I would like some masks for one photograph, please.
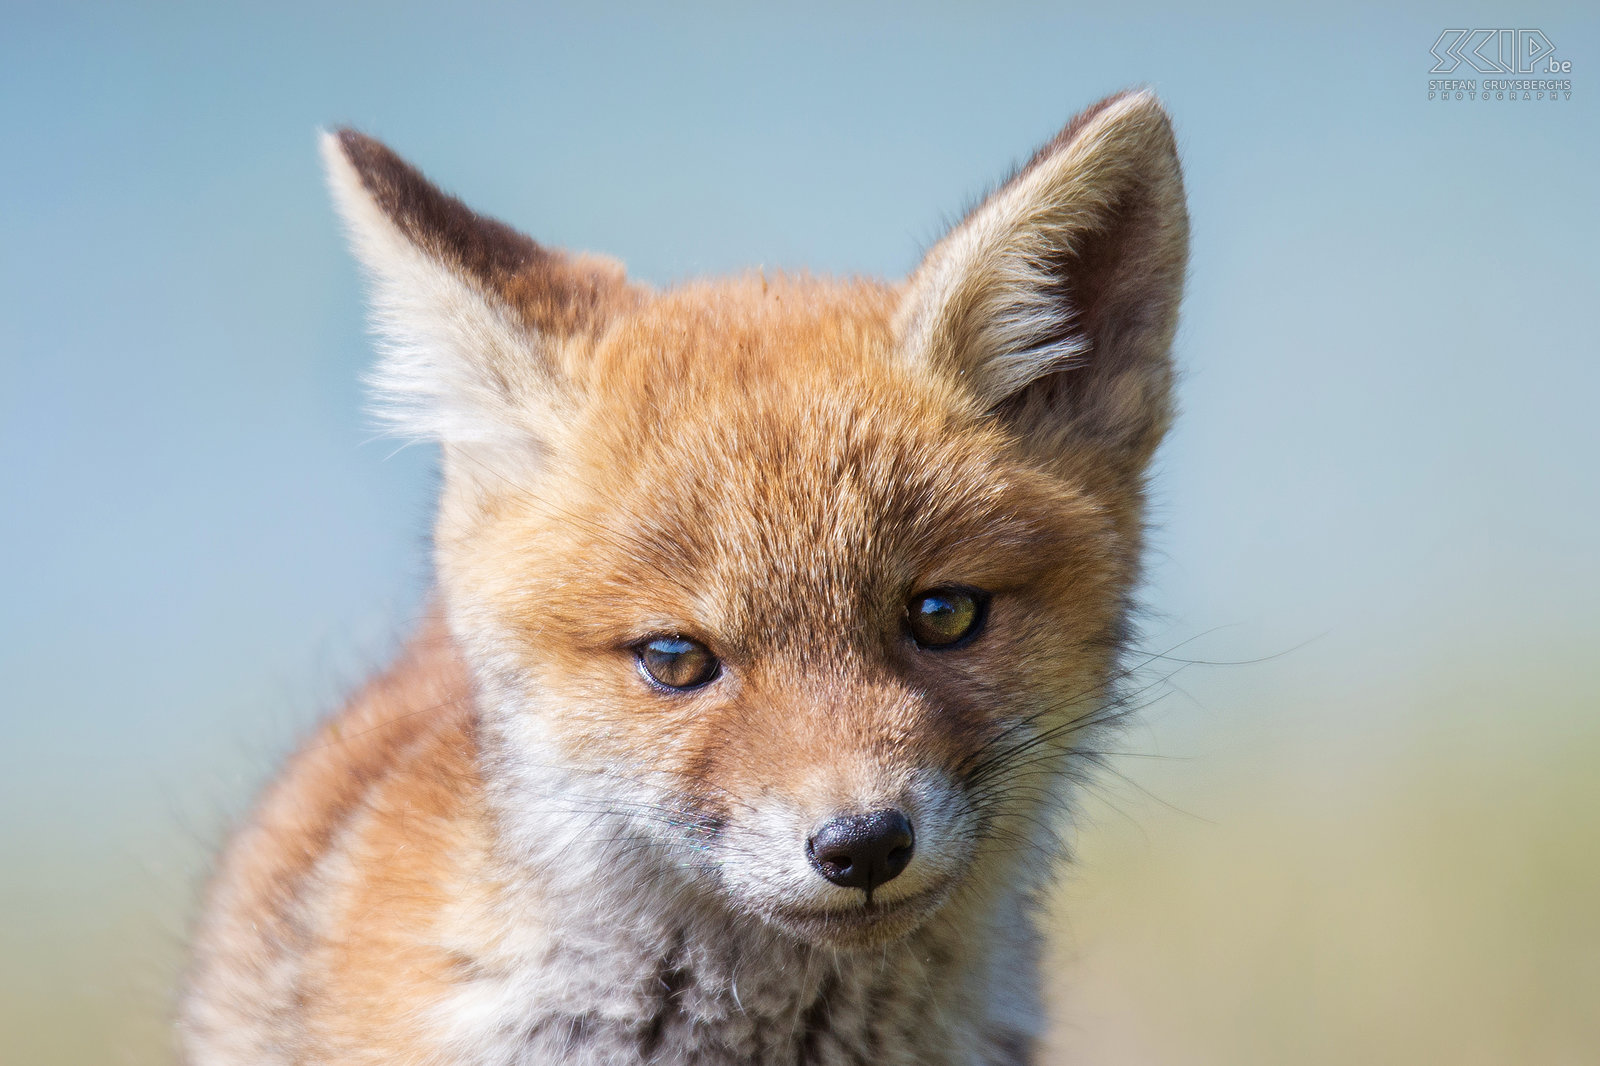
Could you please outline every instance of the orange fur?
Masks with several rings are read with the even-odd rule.
[[[365,690],[296,756],[228,848],[200,931],[183,1027],[195,1063],[1021,1061],[1036,1027],[1028,907],[1057,853],[1039,827],[1068,797],[1089,739],[1116,715],[1115,688],[1140,550],[1144,464],[1169,419],[1170,343],[1184,256],[1184,212],[1169,126],[1151,97],[1115,97],[1088,111],[943,242],[908,284],[756,277],[646,292],[610,266],[549,251],[441,194],[378,143],[347,132],[329,144],[335,186],[375,281],[392,349],[384,379],[441,442],[446,475],[436,535],[439,614],[396,667]],[[807,835],[836,814],[904,809],[917,831],[909,867],[873,891],[831,885],[806,863]],[[907,596],[958,585],[987,595],[987,615],[970,642],[934,651],[906,638]],[[663,635],[700,641],[722,664],[714,680],[688,692],[650,685],[634,662],[640,643]]]

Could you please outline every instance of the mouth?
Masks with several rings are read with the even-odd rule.
[[[940,889],[928,889],[903,898],[887,901],[877,898],[850,906],[827,908],[780,907],[767,912],[770,920],[805,940],[833,946],[876,946],[902,938],[919,928],[940,906],[946,893]]]

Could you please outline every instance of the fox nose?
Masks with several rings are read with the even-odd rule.
[[[914,849],[914,834],[911,824],[898,809],[886,809],[863,815],[846,815],[833,818],[818,829],[807,842],[807,854],[812,864],[822,876],[842,887],[863,889],[870,895],[873,889],[899,875],[909,863]]]

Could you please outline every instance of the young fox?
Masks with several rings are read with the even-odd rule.
[[[1154,96],[1132,92],[1089,107],[938,243],[904,284],[758,276],[651,291],[610,261],[552,251],[442,193],[382,144],[349,129],[324,138],[332,190],[371,280],[384,353],[375,380],[395,424],[442,447],[434,616],[392,670],[372,682],[296,755],[227,848],[199,929],[180,1025],[188,1062],[209,1064],[1029,1063],[1040,1027],[1035,902],[1060,852],[1051,824],[1114,717],[1140,552],[1144,470],[1171,417],[1171,346],[1186,260],[1187,216],[1171,125]]]

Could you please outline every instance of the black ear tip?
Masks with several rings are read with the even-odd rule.
[[[520,271],[542,251],[532,241],[504,224],[477,214],[429,181],[427,177],[384,143],[352,127],[338,127],[324,132],[322,146],[332,180],[340,195],[368,201],[414,245],[487,284]]]
[[[345,126],[333,129],[329,135],[341,154],[364,176],[383,171],[411,169],[395,152],[382,142],[352,127]]]
[[[355,128],[347,126],[342,126],[329,131],[340,147],[347,152],[360,149],[364,145],[370,143],[374,140]]]
[[[342,159],[353,171],[364,188],[392,218],[423,210],[427,204],[448,199],[427,180],[424,175],[383,142],[352,127],[340,127],[328,132],[325,142],[326,150]]]

